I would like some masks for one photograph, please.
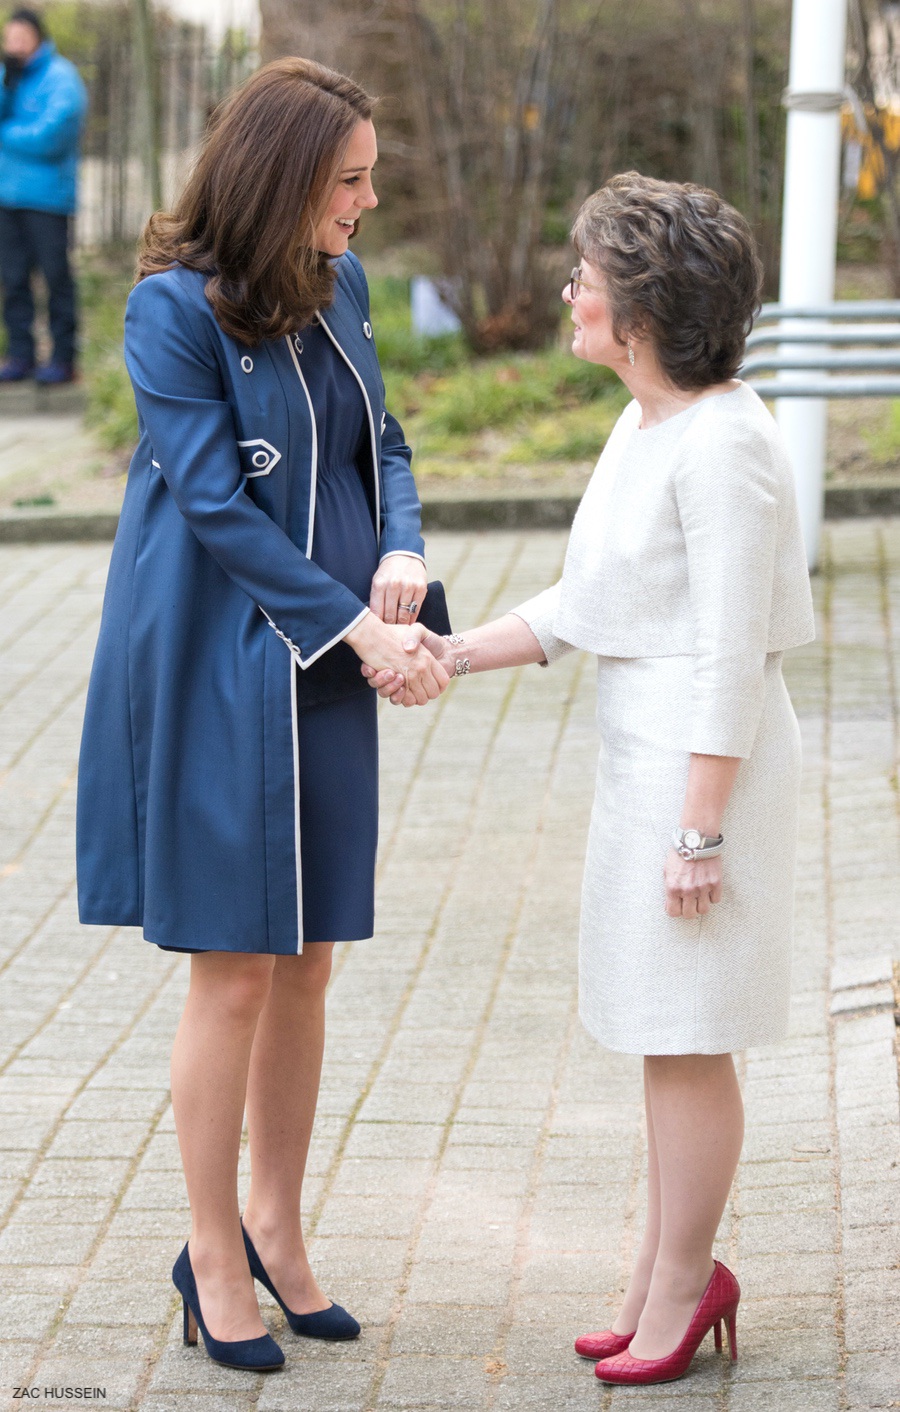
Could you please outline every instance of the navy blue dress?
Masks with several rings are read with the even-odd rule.
[[[378,819],[377,697],[354,662],[353,693],[323,705],[305,706],[303,673],[298,674],[298,742],[304,942],[346,941],[371,937],[374,927],[374,882]],[[371,456],[365,405],[357,380],[320,325],[302,330],[299,360],[313,405],[318,436],[317,494],[312,559],[366,603],[379,558],[373,511],[361,470]],[[351,653],[344,643],[330,650]]]

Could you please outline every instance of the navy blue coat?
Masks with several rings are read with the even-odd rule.
[[[124,352],[139,412],[140,440],[132,462],[110,569],[87,703],[79,772],[77,837],[79,905],[82,922],[142,926],[148,940],[169,946],[293,955],[302,945],[295,676],[334,645],[365,614],[366,605],[312,562],[317,452],[315,420],[291,338],[247,349],[220,330],[204,294],[204,276],[180,267],[142,280],[129,295]],[[423,553],[420,508],[401,427],[384,409],[384,390],[370,324],[367,285],[359,262],[350,252],[336,261],[336,293],[322,324],[354,372],[365,399],[371,436],[373,496],[382,557],[393,552]]]

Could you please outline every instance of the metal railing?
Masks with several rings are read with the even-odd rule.
[[[739,374],[761,396],[768,398],[900,397],[900,300],[848,301],[801,308],[774,303],[764,305],[747,340],[747,356]],[[772,377],[760,378],[760,373],[773,373]]]

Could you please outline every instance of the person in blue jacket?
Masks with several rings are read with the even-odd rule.
[[[80,917],[86,924],[141,926],[146,939],[167,950],[191,952],[190,989],[172,1055],[173,1106],[192,1214],[192,1232],[172,1274],[183,1296],[186,1341],[201,1328],[209,1355],[237,1367],[273,1367],[284,1359],[261,1323],[252,1276],[276,1294],[295,1332],[321,1338],[355,1337],[360,1325],[322,1293],[309,1267],[300,1222],[301,1186],[317,1097],[324,1036],[324,997],[333,943],[372,936],[377,823],[376,706],[359,664],[400,669],[420,703],[438,695],[449,679],[425,648],[404,646],[427,590],[418,498],[401,427],[386,410],[364,273],[347,245],[363,212],[375,206],[373,101],[350,80],[306,60],[286,57],[259,70],[219,110],[186,189],[172,213],[150,218],[125,316],[125,356],[139,412],[140,439],[130,466],[88,695],[79,772],[77,839]],[[242,1225],[237,1197],[237,1164],[246,1103],[252,1174]]]
[[[3,313],[8,336],[8,356],[0,366],[0,382],[20,381],[33,376],[42,384],[70,382],[75,374],[77,317],[75,285],[69,262],[70,231],[76,207],[76,185],[79,143],[88,102],[85,87],[73,63],[58,54],[37,12],[22,7],[13,12],[3,31],[3,70],[0,91],[0,275],[4,291]],[[31,279],[34,268],[40,269],[48,287],[49,320],[53,346],[51,360],[35,372],[34,313]]]

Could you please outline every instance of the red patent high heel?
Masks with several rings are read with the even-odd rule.
[[[686,1372],[701,1342],[710,1329],[714,1330],[716,1349],[722,1349],[722,1321],[727,1322],[731,1362],[737,1360],[736,1313],[740,1297],[740,1287],[734,1275],[720,1261],[714,1261],[714,1271],[681,1342],[672,1353],[660,1359],[646,1360],[633,1358],[627,1350],[598,1362],[594,1374],[604,1382],[618,1384],[646,1384],[676,1380]]]
[[[580,1357],[596,1360],[607,1358],[624,1351],[634,1337],[634,1332],[624,1335],[615,1334],[611,1329],[583,1335],[575,1340],[574,1349]]]

